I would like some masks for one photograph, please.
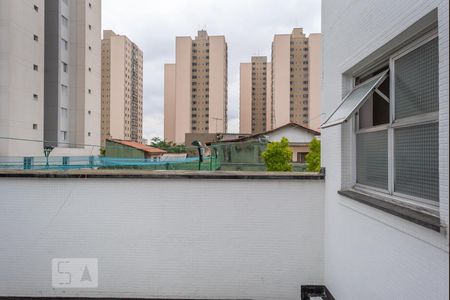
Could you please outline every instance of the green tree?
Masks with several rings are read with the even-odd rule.
[[[321,144],[319,140],[315,137],[314,137],[310,143],[309,146],[309,152],[306,156],[305,158],[307,165],[307,170],[311,172],[319,172],[321,168]]]
[[[169,153],[186,153],[187,151],[185,145],[178,145],[172,142],[167,142],[158,137],[155,137],[151,139],[151,141],[150,146],[158,148],[166,151]]]
[[[280,142],[273,142],[269,143],[266,150],[262,153],[262,157],[266,165],[267,171],[292,171],[292,151],[289,147],[289,142],[287,138],[283,137]]]

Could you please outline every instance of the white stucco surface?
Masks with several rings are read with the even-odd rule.
[[[114,179],[37,179],[0,178],[0,296],[66,296],[231,299],[299,299],[301,284],[323,284],[323,180],[248,180]],[[92,289],[52,289],[51,258],[97,258],[99,269],[99,287]]]
[[[354,154],[348,140],[342,139],[344,130],[351,130],[352,124],[327,128],[322,130],[322,166],[326,168],[325,201],[325,284],[336,299],[449,299],[448,206],[448,1],[397,1],[375,0],[355,2],[351,1],[333,1],[325,0],[322,5],[323,59],[323,76],[321,106],[323,116],[322,121],[336,108],[345,93],[349,91],[353,71],[374,60],[384,52],[394,48],[396,43],[404,43],[407,29],[426,15],[434,12],[437,17],[439,34],[440,110],[440,218],[445,229],[443,233],[438,233],[338,195],[337,191],[351,179],[345,177],[345,168],[351,168],[350,161],[345,159]],[[417,27],[412,32],[418,33]]]

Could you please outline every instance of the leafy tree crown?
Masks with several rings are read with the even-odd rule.
[[[289,147],[289,141],[285,136],[278,142],[273,142],[269,143],[266,150],[262,153],[262,157],[265,163],[267,171],[292,171],[292,151]]]
[[[307,165],[307,170],[311,172],[319,172],[321,168],[321,159],[320,154],[321,156],[321,144],[319,140],[315,137],[314,137],[310,143],[309,146],[309,152],[306,156],[305,158]]]

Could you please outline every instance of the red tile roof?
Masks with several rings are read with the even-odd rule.
[[[147,145],[142,144],[137,142],[132,141],[122,140],[113,139],[109,141],[111,141],[140,150],[141,150],[148,153],[158,154],[163,153],[167,153],[167,151],[154,147]]]

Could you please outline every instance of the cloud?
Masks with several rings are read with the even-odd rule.
[[[320,32],[320,0],[285,0],[281,1],[265,0],[247,0],[243,1],[231,0],[171,0],[159,1],[137,0],[104,0],[102,4],[102,29],[113,29],[116,33],[126,35],[144,51],[144,137],[150,139],[155,136],[163,137],[163,114],[164,100],[163,96],[164,80],[164,63],[175,63],[175,36],[195,36],[198,29],[206,29],[210,35],[225,35],[229,52],[229,59],[228,74],[229,78],[228,92],[229,96],[228,127],[229,132],[239,132],[239,63],[244,62],[249,62],[252,55],[266,55],[270,58],[271,43],[275,34],[290,33],[293,27],[303,27],[306,33]]]
[[[164,123],[162,118],[161,117],[160,113],[149,113],[144,115],[143,121],[146,126],[144,126],[143,133],[144,138],[148,139],[149,143],[152,137],[163,137]]]

